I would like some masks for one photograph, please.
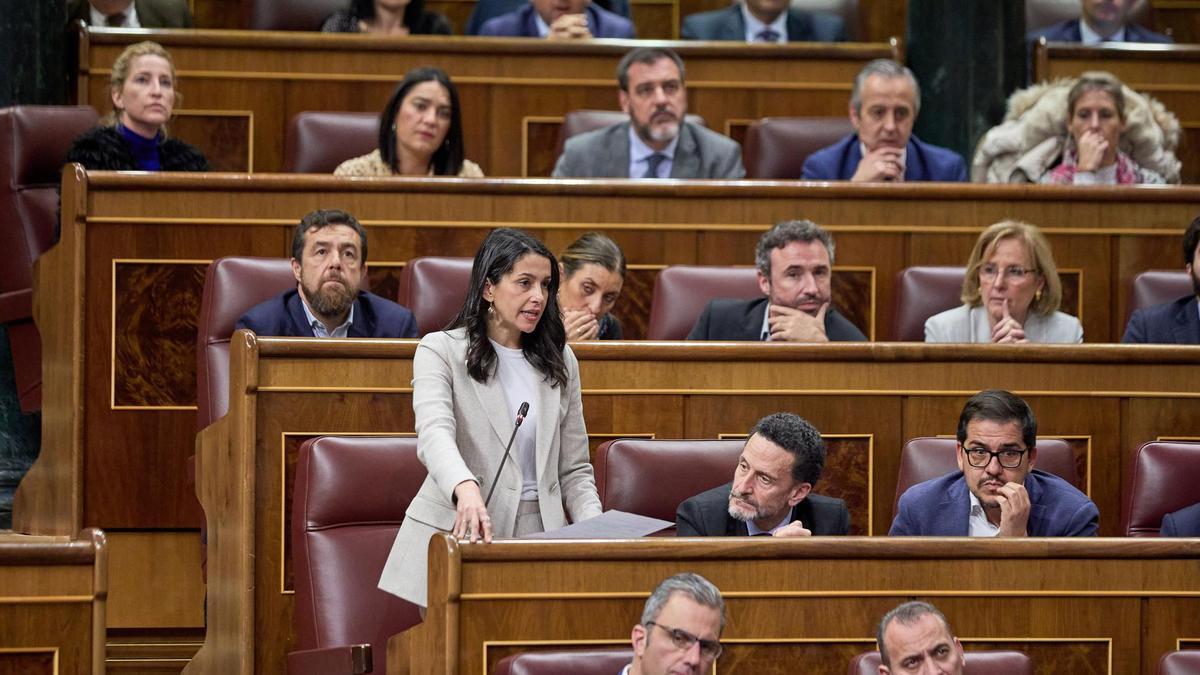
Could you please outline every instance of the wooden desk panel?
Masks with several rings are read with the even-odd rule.
[[[1111,72],[1133,89],[1154,96],[1178,117],[1184,134],[1177,155],[1182,162],[1182,178],[1185,183],[1200,183],[1200,45],[1113,44],[1102,47],[1086,47],[1076,44],[1053,43],[1035,46],[1035,76],[1038,81],[1063,77],[1076,77],[1087,70],[1103,70]]]
[[[252,171],[277,171],[281,169],[286,125],[295,113],[308,110],[379,111],[403,74],[415,66],[435,64],[446,70],[457,83],[462,107],[466,154],[492,176],[520,176],[525,155],[542,156],[555,153],[550,137],[536,136],[550,146],[524,147],[522,130],[525,117],[560,118],[570,110],[582,108],[618,109],[614,69],[622,54],[645,42],[608,40],[577,44],[515,38],[468,38],[413,36],[397,39],[360,35],[206,30],[125,32],[90,27],[80,41],[77,102],[109,110],[108,79],[113,59],[130,43],[145,39],[157,40],[172,52],[189,109],[251,111],[253,137],[245,139],[253,158]],[[778,115],[815,115],[844,114],[853,77],[867,60],[897,56],[897,48],[885,43],[767,45],[665,42],[680,53],[687,65],[691,112],[702,115],[712,129],[723,130],[731,120]],[[228,138],[187,137],[203,150],[229,147]],[[231,164],[236,158],[221,156],[219,166]]]
[[[745,433],[760,416],[783,409],[795,411],[811,420],[828,438],[856,439],[845,444],[869,455],[865,475],[826,475],[819,492],[835,485],[863,498],[872,535],[883,535],[890,525],[900,446],[909,436],[952,433],[962,404],[970,394],[987,387],[1007,387],[1032,401],[1044,436],[1065,436],[1080,444],[1086,460],[1083,486],[1101,509],[1101,533],[1117,533],[1122,473],[1136,444],[1121,430],[1146,428],[1150,423],[1130,417],[1155,410],[1172,410],[1170,433],[1200,435],[1200,401],[1191,385],[1200,374],[1200,347],[1057,346],[843,345],[777,345],[714,343],[595,343],[578,345],[586,424],[593,442],[621,435],[696,438]],[[280,670],[290,640],[292,599],[289,592],[285,524],[287,454],[295,436],[344,433],[412,433],[411,360],[415,342],[392,340],[329,341],[259,338],[240,332],[232,345],[230,413],[198,436],[198,489],[209,519],[209,634],[192,672],[254,673]],[[963,631],[974,638],[1015,637]],[[856,505],[856,522],[865,516]]]
[[[624,644],[650,592],[666,576],[685,571],[703,574],[723,592],[728,620],[722,639],[727,651],[715,665],[721,675],[764,672],[764,666],[804,659],[808,672],[840,673],[853,653],[872,649],[875,624],[886,610],[914,597],[930,600],[943,611],[968,650],[984,648],[1027,649],[1035,656],[1038,672],[1151,673],[1158,658],[1200,627],[1200,550],[1188,542],[1158,540],[899,540],[829,539],[765,541],[718,539],[553,542],[511,541],[469,546],[439,535],[430,541],[430,607],[424,623],[393,638],[389,645],[388,673],[486,673],[502,655],[520,649],[550,649],[571,643]]]
[[[1200,201],[1200,189],[1113,188],[1083,191],[1045,186],[859,186],[813,183],[615,182],[516,180],[340,179],[316,176],[137,176],[67,171],[63,187],[63,241],[40,261],[37,318],[45,343],[43,455],[25,482],[60,486],[62,493],[50,498],[42,488],[39,508],[19,501],[15,519],[27,531],[67,534],[86,522],[110,528],[191,528],[200,518],[186,483],[186,460],[193,452],[196,323],[203,267],[222,255],[287,256],[293,223],[310,210],[337,205],[354,212],[369,228],[377,288],[386,288],[398,264],[420,255],[471,255],[488,230],[501,224],[525,227],[558,252],[587,229],[605,229],[624,247],[637,279],[616,309],[635,338],[648,317],[654,274],[668,264],[747,264],[759,234],[777,220],[803,215],[827,226],[838,239],[838,285],[853,281],[868,334],[884,340],[890,332],[895,299],[892,280],[903,267],[916,264],[961,264],[980,230],[1003,217],[1016,217],[1045,226],[1062,268],[1080,280],[1080,309],[1088,341],[1118,339],[1123,328],[1127,284],[1142,268],[1176,268],[1179,235]],[[51,469],[53,448],[80,459]],[[1016,386],[1037,389],[1036,379]]]
[[[107,551],[104,534],[98,530],[88,528],[75,538],[0,534],[0,673],[44,673],[48,675],[82,675],[105,672],[105,649],[107,578]]]

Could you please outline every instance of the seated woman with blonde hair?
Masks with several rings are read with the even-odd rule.
[[[334,170],[335,176],[453,176],[480,179],[484,174],[478,165],[465,158],[461,116],[457,91],[448,75],[439,68],[423,67],[409,71],[400,83],[380,115],[377,149],[368,154],[345,161]]]
[[[934,343],[1081,343],[1084,335],[1079,319],[1058,310],[1062,294],[1061,284],[1048,242],[1036,226],[1008,219],[990,226],[979,237],[970,255],[963,284],[961,298],[964,304],[931,317],[925,322],[925,342]]]

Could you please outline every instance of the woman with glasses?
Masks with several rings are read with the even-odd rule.
[[[964,304],[931,317],[925,322],[925,342],[949,343],[1081,343],[1083,338],[1082,326],[1077,318],[1057,310],[1062,296],[1061,284],[1048,242],[1036,226],[1007,219],[989,227],[980,235],[969,258],[961,296]]]

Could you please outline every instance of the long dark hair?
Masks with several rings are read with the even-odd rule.
[[[410,0],[403,15],[403,24],[412,32],[419,25],[426,12],[424,0]],[[356,19],[367,21],[375,19],[375,0],[351,0],[350,11]]]
[[[447,329],[465,328],[469,344],[467,352],[467,369],[471,377],[482,384],[493,374],[497,356],[487,336],[488,302],[482,297],[486,281],[497,286],[502,276],[511,272],[516,262],[528,253],[546,257],[550,264],[550,282],[548,294],[541,318],[533,331],[520,336],[521,348],[526,360],[554,386],[566,385],[567,375],[563,352],[567,340],[557,300],[559,281],[558,265],[552,253],[541,241],[520,230],[508,228],[499,228],[490,232],[478,249],[474,259],[467,296],[462,307]]]
[[[462,167],[465,153],[464,149],[459,98],[455,87],[447,74],[437,67],[421,67],[409,71],[404,77],[382,111],[379,124],[378,145],[382,160],[390,167],[393,173],[399,173],[400,169],[396,148],[396,138],[395,119],[404,99],[413,86],[428,81],[436,81],[448,91],[451,108],[450,125],[443,143],[433,154],[430,163],[435,175],[446,176],[457,176]]]

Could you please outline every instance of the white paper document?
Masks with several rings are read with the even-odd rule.
[[[673,522],[615,510],[609,510],[598,516],[551,531],[527,535],[524,539],[627,539],[643,537],[673,526]]]

